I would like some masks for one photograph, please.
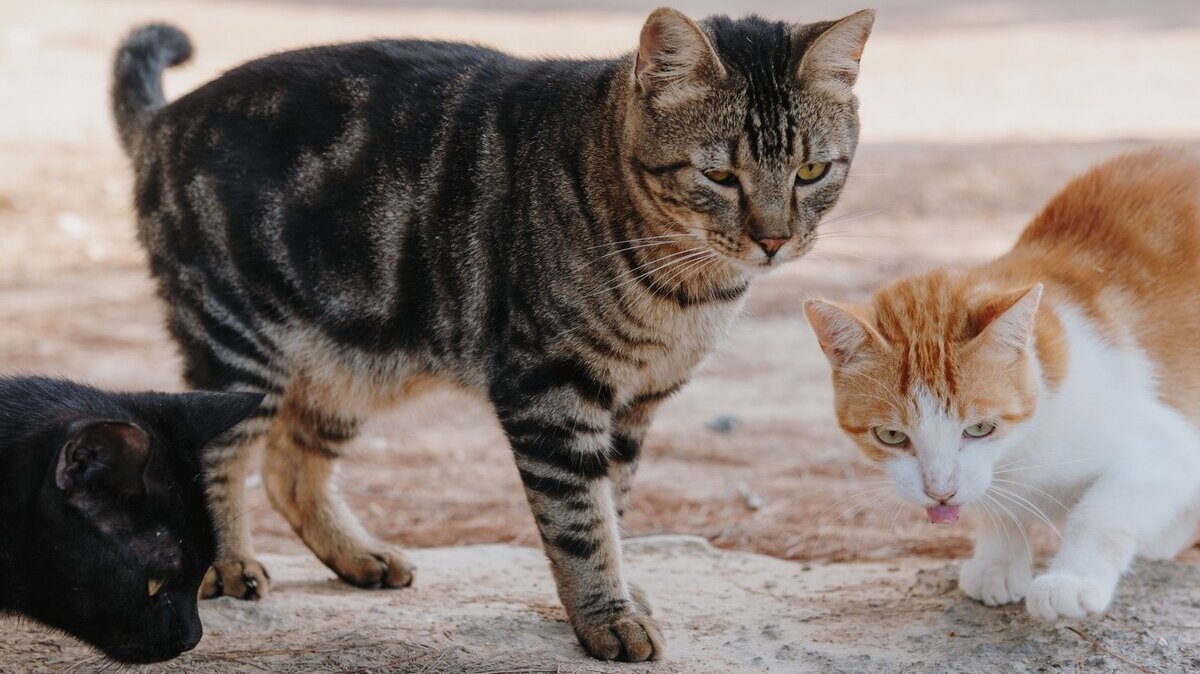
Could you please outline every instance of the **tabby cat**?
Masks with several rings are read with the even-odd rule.
[[[216,541],[202,483],[202,448],[260,406],[261,393],[112,394],[63,380],[0,377],[0,613],[21,614],[80,638],[116,660],[133,663],[166,660],[194,647],[203,633],[197,609],[197,593],[204,573],[215,558]]]
[[[266,570],[254,559],[244,511],[245,445],[265,435],[264,482],[271,501],[313,552],[346,582],[363,587],[403,587],[413,582],[413,567],[399,549],[376,541],[361,527],[330,483],[335,461],[370,411],[419,391],[429,380],[447,381],[490,398],[507,436],[572,626],[590,655],[639,662],[662,654],[661,635],[643,595],[624,581],[617,525],[653,411],[679,388],[738,314],[750,279],[810,250],[817,224],[838,198],[858,142],[857,100],[851,89],[874,15],[866,10],[836,22],[799,25],[715,16],[699,25],[673,9],[651,13],[635,53],[611,60],[525,60],[477,46],[427,41],[381,41],[306,49],[253,60],[165,106],[160,71],[189,57],[189,40],[177,29],[156,24],[133,32],[116,54],[113,100],[119,134],[135,166],[139,232],[186,363],[186,380],[197,388],[262,391],[266,401],[237,439],[210,457],[220,556],[202,587],[205,596],[261,597],[268,591]]]
[[[1200,521],[1200,231],[1200,158],[1179,151],[1159,150],[1116,158],[1070,183],[1025,230],[1012,251],[991,263],[961,271],[938,270],[894,282],[878,291],[867,307],[809,301],[806,313],[832,366],[837,416],[844,431],[889,472],[901,497],[927,509],[931,522],[953,523],[964,506],[977,512],[975,555],[960,568],[959,585],[966,594],[991,606],[1024,600],[1030,613],[1041,619],[1079,618],[1104,611],[1135,555],[1169,559],[1194,541]],[[1062,532],[1060,548],[1044,573],[1034,579],[1028,529],[1040,523]]]

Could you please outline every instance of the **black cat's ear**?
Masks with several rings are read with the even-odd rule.
[[[151,450],[151,440],[143,429],[132,423],[114,420],[86,420],[73,423],[68,429],[68,440],[61,450],[55,474],[56,485],[62,490],[70,492],[89,487],[103,486],[119,494],[130,495],[140,493],[144,488],[143,478]]]
[[[708,82],[724,79],[726,71],[708,38],[700,27],[684,14],[670,8],[660,8],[651,13],[642,29],[635,59],[634,76],[639,90],[658,104],[669,105],[691,98],[706,91]]]
[[[192,392],[170,395],[181,420],[175,424],[182,441],[197,449],[201,448],[242,421],[259,407],[264,397],[262,393],[238,392]]]

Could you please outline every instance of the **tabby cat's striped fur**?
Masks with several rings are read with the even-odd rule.
[[[737,313],[751,277],[809,250],[817,222],[839,195],[858,141],[857,103],[851,89],[874,15],[865,11],[834,23],[799,25],[714,17],[700,25],[669,9],[649,17],[636,53],[614,60],[523,60],[475,46],[421,41],[383,41],[295,51],[248,63],[165,107],[159,82],[162,69],[189,56],[188,38],[173,28],[155,25],[134,32],[117,53],[113,98],[120,136],[136,167],[139,228],[193,387],[264,391],[264,405],[212,467],[211,495],[220,533],[220,558],[206,579],[205,594],[253,598],[267,592],[267,572],[253,560],[243,502],[247,444],[265,435],[264,481],[271,500],[312,550],[344,580],[360,586],[406,586],[413,572],[401,551],[376,541],[364,531],[331,486],[334,461],[366,415],[438,378],[488,395],[507,434],[571,622],[588,652],[606,659],[645,660],[661,654],[661,636],[645,601],[623,578],[617,524],[652,411],[683,384]]]

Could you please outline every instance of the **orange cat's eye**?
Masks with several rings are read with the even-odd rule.
[[[732,172],[723,170],[713,170],[702,173],[708,180],[723,186],[734,186],[738,185],[738,179]]]
[[[883,444],[890,446],[902,446],[908,442],[908,436],[904,433],[897,430],[877,427],[871,430],[876,439]]]
[[[824,177],[828,171],[829,162],[817,162],[803,165],[797,170],[796,181],[797,185],[805,185],[814,183]]]
[[[995,423],[989,422],[980,422],[968,427],[964,431],[965,435],[972,438],[981,438],[986,437],[994,432],[996,426]]]

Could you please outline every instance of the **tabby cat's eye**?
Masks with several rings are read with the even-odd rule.
[[[982,438],[991,434],[995,429],[995,422],[980,422],[966,428],[964,432],[968,437],[977,438]]]
[[[796,176],[796,183],[799,185],[805,185],[815,183],[826,175],[829,166],[828,162],[818,162],[802,165],[798,170]]]
[[[165,581],[161,579],[150,579],[147,586],[148,596],[153,597],[159,593],[165,584]]]
[[[899,446],[905,444],[908,440],[908,436],[904,433],[900,431],[880,427],[876,427],[872,431],[874,435],[881,443],[891,446]]]
[[[732,172],[723,170],[710,170],[703,173],[708,180],[723,186],[734,186],[738,185],[738,179]]]

